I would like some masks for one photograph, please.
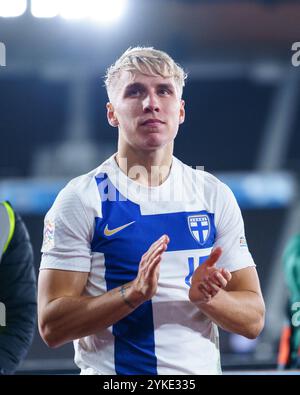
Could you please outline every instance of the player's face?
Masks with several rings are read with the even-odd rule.
[[[108,119],[111,125],[118,126],[121,143],[128,144],[137,149],[146,150],[155,150],[163,147],[173,141],[178,131],[179,126],[184,120],[184,102],[180,97],[173,78],[165,78],[158,76],[145,75],[138,72],[132,73],[123,70],[117,83],[113,94],[112,103],[108,103]]]

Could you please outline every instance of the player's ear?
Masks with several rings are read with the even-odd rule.
[[[116,117],[114,108],[112,104],[113,103],[108,102],[106,105],[107,111],[107,118],[110,125],[114,127],[118,127],[119,123],[117,117]]]
[[[182,124],[184,122],[185,118],[185,101],[181,99],[180,107],[179,118],[179,124]]]

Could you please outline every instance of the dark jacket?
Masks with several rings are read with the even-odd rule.
[[[300,339],[299,308],[298,304],[300,300],[300,234],[295,234],[289,241],[285,249],[283,256],[283,264],[285,280],[289,293],[289,298],[286,311],[286,322],[282,330],[279,347],[278,360],[278,369],[300,369]]]
[[[6,326],[0,326],[0,374],[13,374],[20,363],[26,356],[33,339],[35,330],[36,316],[36,277],[33,262],[33,252],[28,233],[26,228],[22,220],[19,215],[15,213],[15,226],[8,245],[6,247],[5,252],[0,252],[0,301],[4,304],[6,311]]]

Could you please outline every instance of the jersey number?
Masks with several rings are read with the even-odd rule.
[[[195,270],[195,261],[194,257],[189,257],[188,260],[188,267],[189,271],[187,276],[185,278],[185,282],[189,287],[191,286],[190,281],[193,274]],[[199,257],[198,265],[200,266],[209,256],[202,256],[204,257]]]

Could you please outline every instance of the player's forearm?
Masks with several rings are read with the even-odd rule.
[[[265,309],[262,297],[257,293],[249,291],[233,291],[229,292],[221,290],[212,298],[210,302],[206,303],[198,304],[198,308],[207,316],[219,326],[227,331],[239,334],[252,339],[257,337],[263,328],[264,324],[264,319]]]
[[[57,347],[72,340],[91,335],[109,327],[129,314],[134,310],[132,306],[137,307],[143,303],[141,296],[133,292],[130,283],[126,285],[125,295],[120,292],[121,287],[118,287],[98,297],[80,296],[64,296],[49,302],[39,314],[39,327],[41,335],[45,342],[51,347]],[[131,305],[128,304],[128,300]]]

